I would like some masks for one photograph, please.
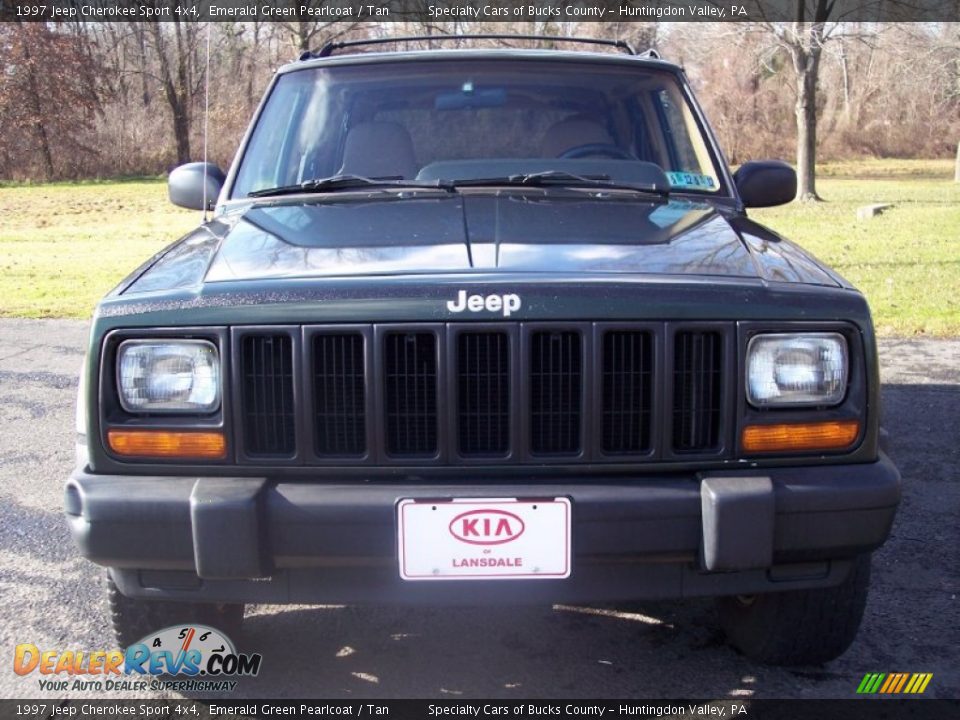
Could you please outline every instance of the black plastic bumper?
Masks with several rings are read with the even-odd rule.
[[[577,602],[752,593],[831,585],[844,580],[851,556],[877,548],[887,539],[900,495],[899,473],[883,455],[876,463],[771,469],[761,472],[713,472],[688,477],[650,476],[599,481],[485,485],[466,477],[454,484],[340,483],[291,481],[263,478],[106,476],[76,471],[66,485],[66,511],[72,534],[84,557],[110,568],[123,593],[133,596],[225,601],[383,603]],[[406,582],[400,579],[397,560],[396,504],[402,498],[549,497],[567,496],[572,504],[572,575],[566,580],[546,580]]]

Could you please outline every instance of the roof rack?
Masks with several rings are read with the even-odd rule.
[[[637,55],[633,46],[626,41],[584,37],[568,37],[527,34],[463,34],[459,35],[443,35],[409,36],[330,42],[326,43],[318,52],[308,51],[301,54],[299,59],[304,60],[331,56],[336,50],[351,47],[392,43],[413,42],[444,42],[456,40],[521,40],[578,43],[610,46],[620,49],[630,55]]]

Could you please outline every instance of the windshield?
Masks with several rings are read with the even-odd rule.
[[[674,74],[644,67],[597,63],[546,62],[514,59],[413,61],[320,67],[287,73],[279,78],[258,121],[240,165],[232,194],[237,199],[256,192],[341,176],[417,182],[464,182],[545,173],[556,173],[700,193],[718,193],[721,179],[687,100]]]

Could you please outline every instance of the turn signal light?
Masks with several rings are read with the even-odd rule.
[[[742,433],[742,445],[745,452],[806,451],[840,449],[848,447],[856,440],[860,431],[860,423],[856,420],[746,426]]]
[[[223,433],[213,432],[182,432],[147,430],[109,430],[107,434],[110,448],[118,455],[129,457],[191,459],[222,459],[226,457],[226,441]]]

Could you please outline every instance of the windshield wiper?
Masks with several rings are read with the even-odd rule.
[[[454,189],[452,184],[441,181],[422,182],[406,180],[399,176],[369,178],[357,175],[343,174],[329,177],[310,180],[297,184],[264,189],[248,193],[247,197],[266,197],[315,192],[328,192],[340,190],[364,188],[376,188],[427,189],[442,190],[450,192]]]
[[[614,181],[607,175],[580,175],[563,171],[546,171],[497,177],[471,178],[452,180],[439,179],[428,182],[404,179],[400,176],[380,177],[368,177],[346,174],[311,180],[296,184],[264,189],[248,193],[248,197],[268,197],[307,193],[318,193],[354,189],[384,189],[388,188],[409,189],[428,189],[455,192],[457,188],[468,187],[509,186],[577,188],[590,188],[625,191],[655,195],[666,199],[669,193],[668,189],[651,184],[633,184]]]
[[[669,195],[669,189],[651,184],[636,184],[614,181],[607,175],[580,175],[563,171],[550,170],[541,172],[486,178],[473,178],[451,181],[454,187],[479,187],[499,185],[516,186],[545,187],[591,188],[628,191],[655,195],[665,198]]]

